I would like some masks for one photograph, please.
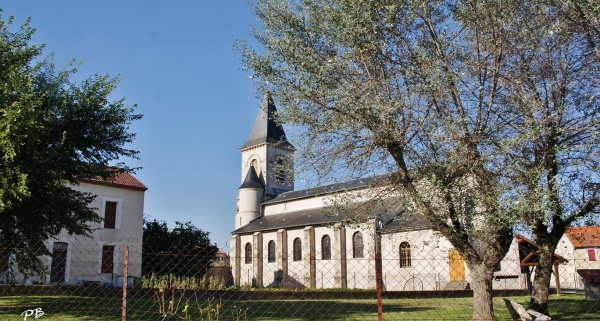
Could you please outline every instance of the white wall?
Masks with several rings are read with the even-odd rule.
[[[561,289],[567,290],[571,289],[580,290],[584,290],[584,282],[580,275],[577,273],[577,269],[589,269],[591,268],[600,269],[600,262],[589,262],[587,255],[586,249],[576,249],[565,233],[561,238],[554,253],[556,253],[569,261],[566,263],[562,263],[558,265],[559,277]],[[554,276],[552,274],[550,285],[551,288],[556,288],[556,284]]]
[[[241,178],[240,182],[243,182],[253,159],[258,161],[259,169],[257,172],[258,177],[271,189],[273,188],[288,191],[294,190],[293,159],[293,151],[288,149],[271,146],[267,144],[263,144],[245,149],[242,151]],[[282,185],[275,179],[274,162],[278,155],[285,156],[287,161],[289,162],[290,170],[286,172],[286,180]]]
[[[311,198],[307,198],[295,200],[292,201],[273,204],[270,204],[264,208],[264,216],[277,215],[299,211],[312,209],[319,208],[323,208],[325,204],[323,197],[313,197]]]
[[[279,263],[277,259],[278,252],[282,249],[278,248],[277,239],[277,233],[276,231],[273,232],[263,233],[263,287],[276,287],[279,285],[276,281],[275,276],[275,272],[279,270]],[[275,262],[268,262],[268,242],[273,241],[275,245]]]
[[[315,246],[316,268],[316,284],[317,288],[334,288],[335,284],[336,264],[339,264],[339,261],[334,260],[336,256],[335,254],[340,251],[340,246],[335,241],[333,228],[329,227],[315,227]],[[324,235],[328,235],[330,239],[331,249],[331,259],[327,260],[322,260],[322,240]]]
[[[430,252],[434,247],[428,244],[431,240],[432,230],[419,230],[414,231],[386,234],[382,235],[382,276],[386,290],[395,291],[409,291],[436,290],[439,286],[437,280],[438,271],[444,270],[439,267],[441,262],[435,262],[434,257]],[[409,242],[411,253],[411,265],[406,267],[400,267],[400,244],[404,242]]]
[[[375,267],[374,263],[375,253],[374,230],[374,225],[371,223],[364,223],[353,226],[347,226],[346,231],[347,275],[347,284],[348,288],[367,289],[373,289],[376,287],[375,276]],[[358,232],[362,233],[364,246],[363,253],[363,258],[353,258],[353,237],[357,231]]]
[[[128,275],[134,277],[141,277],[141,269],[144,196],[143,191],[89,183],[81,183],[76,186],[70,186],[75,190],[91,193],[98,196],[89,206],[97,209],[97,213],[102,217],[104,216],[104,205],[106,201],[113,201],[118,203],[117,212],[116,229],[103,229],[103,222],[88,224],[93,230],[90,238],[82,236],[72,236],[63,230],[56,238],[47,241],[47,245],[51,250],[54,242],[64,242],[68,243],[66,283],[74,284],[81,281],[99,281],[105,283],[116,284],[117,277],[123,275],[124,247],[129,246],[129,266]],[[100,269],[103,245],[115,245],[113,260],[115,273],[101,273]],[[47,262],[51,267],[51,258],[47,257]],[[50,281],[49,274],[46,281]]]
[[[493,289],[499,290],[500,289],[526,289],[527,287],[526,274],[521,273],[518,243],[514,237],[507,253],[500,263],[500,270],[495,272],[494,273],[494,277],[492,285]]]
[[[305,254],[306,247],[308,246],[304,240],[304,229],[291,229],[287,231],[288,239],[287,243],[288,251],[287,249],[288,257],[288,286],[293,287],[302,286],[307,287],[311,285],[304,281],[309,272],[305,267],[304,260],[308,259]],[[293,243],[296,238],[300,239],[302,243],[302,260],[298,261],[293,261]]]
[[[240,238],[240,285],[244,285],[251,286],[254,275],[253,263],[245,263],[246,253],[245,249],[248,242],[253,245],[252,252],[256,251],[253,244],[253,235],[241,235]]]

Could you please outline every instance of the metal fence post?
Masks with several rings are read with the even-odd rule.
[[[382,267],[381,244],[381,235],[380,224],[381,222],[379,217],[375,222],[375,261],[376,283],[377,300],[378,312],[378,321],[383,321],[382,295]]]
[[[128,276],[129,254],[129,247],[125,245],[124,258],[123,283],[122,288],[122,321],[126,321],[127,317],[127,311],[126,307],[127,303],[127,296]]]

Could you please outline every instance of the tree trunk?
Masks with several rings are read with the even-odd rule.
[[[474,264],[468,264],[470,271],[471,279],[472,277],[471,287],[473,291],[473,313],[472,320],[483,321],[494,321],[495,319],[493,310],[492,283],[494,268],[487,267],[482,263],[476,263]]]
[[[553,261],[553,257],[557,242],[553,242],[551,239],[545,238],[540,238],[538,244],[540,251],[538,264],[536,268],[529,308],[549,316],[548,305],[549,287],[552,274]]]

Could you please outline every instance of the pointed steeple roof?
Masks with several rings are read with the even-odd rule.
[[[249,170],[242,184],[238,189],[249,188],[255,188],[264,189],[264,185],[263,184],[258,177],[258,176],[254,168],[254,166],[250,166]]]
[[[264,98],[254,124],[252,131],[248,140],[240,149],[243,149],[265,143],[273,144],[279,146],[293,149],[294,148],[287,139],[285,133],[281,124],[277,123],[275,119],[277,112],[275,105],[270,93],[267,93]]]

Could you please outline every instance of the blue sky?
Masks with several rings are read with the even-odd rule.
[[[172,227],[175,220],[190,221],[203,230],[210,232],[210,239],[223,248],[233,227],[237,192],[240,181],[240,156],[238,148],[244,144],[250,133],[260,102],[253,83],[241,69],[241,63],[232,49],[236,39],[252,41],[248,26],[257,24],[244,0],[116,1],[72,1],[60,0],[46,1],[12,0],[0,2],[3,21],[11,14],[15,16],[14,27],[21,25],[27,17],[31,17],[31,26],[37,29],[32,42],[46,45],[44,55],[54,53],[57,69],[62,69],[72,58],[83,63],[73,80],[83,79],[95,73],[121,76],[121,82],[115,92],[115,98],[125,97],[128,105],[138,104],[137,112],[144,115],[143,119],[133,124],[131,130],[138,135],[131,147],[140,151],[140,160],[124,160],[131,166],[143,167],[135,176],[149,187],[145,197],[145,215],[151,218],[164,219]]]

